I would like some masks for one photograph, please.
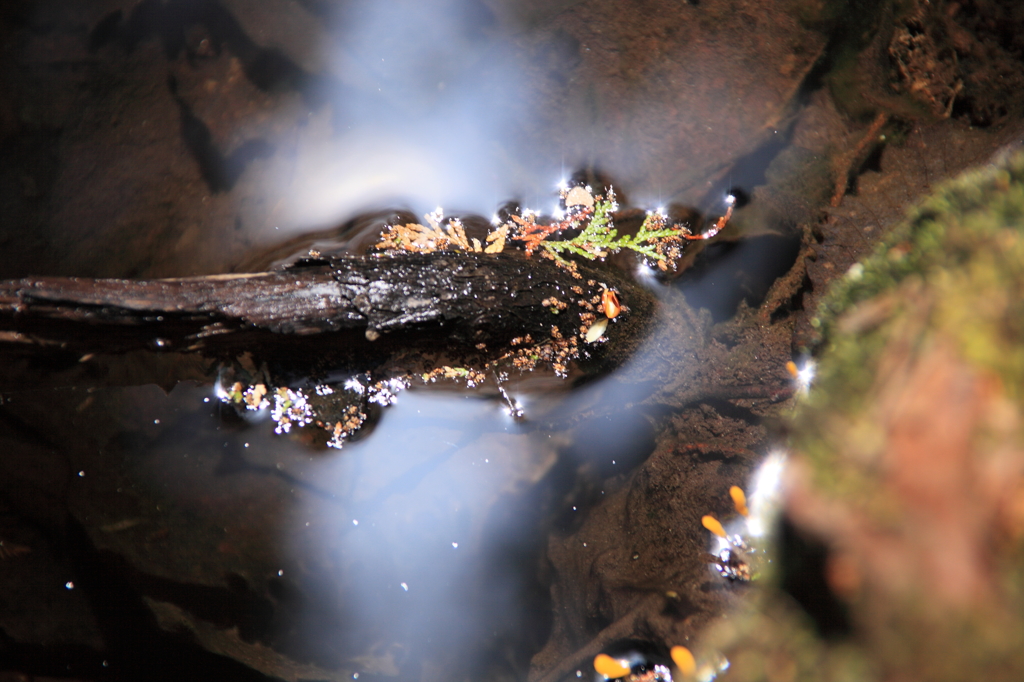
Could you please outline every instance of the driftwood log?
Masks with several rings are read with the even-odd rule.
[[[554,326],[567,336],[579,332],[580,313],[595,305],[606,287],[616,291],[627,312],[615,327],[620,340],[633,334],[654,312],[652,295],[616,270],[580,267],[577,275],[551,261],[514,254],[444,253],[304,259],[279,271],[161,280],[92,279],[43,277],[0,282],[0,353],[121,353],[134,350],[194,352],[216,357],[246,351],[265,358],[308,353],[367,357],[409,349],[495,353],[518,337],[549,338]]]

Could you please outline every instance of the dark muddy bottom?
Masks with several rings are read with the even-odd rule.
[[[597,653],[642,650],[657,658],[674,645],[697,643],[708,624],[744,598],[750,586],[724,580],[708,561],[709,537],[701,516],[734,517],[728,488],[744,485],[778,440],[778,422],[793,405],[795,386],[785,367],[815,343],[810,317],[828,285],[866,255],[919,195],[1020,138],[1020,48],[1009,5],[966,3],[938,15],[920,2],[904,17],[887,3],[871,3],[871,25],[843,28],[856,3],[814,8],[757,2],[643,3],[451,3],[447,19],[397,1],[377,15],[355,3],[271,3],[256,9],[214,1],[139,3],[12,3],[0,12],[4,98],[0,106],[0,277],[65,276],[154,278],[250,271],[326,243],[360,253],[387,224],[416,220],[438,202],[483,226],[493,210],[550,209],[559,174],[582,168],[577,178],[596,186],[613,181],[624,208],[664,209],[679,220],[719,214],[730,190],[744,203],[722,236],[686,251],[678,279],[659,282],[630,260],[608,264],[640,279],[660,302],[655,324],[634,355],[611,371],[569,382],[539,371],[475,389],[452,383],[395,390],[395,404],[375,403],[363,429],[339,450],[325,448],[301,429],[282,434],[268,410],[248,411],[224,402],[225,377],[251,361],[144,352],[33,365],[22,358],[0,369],[0,676],[122,680],[591,679]],[[443,136],[465,131],[466,147]]]

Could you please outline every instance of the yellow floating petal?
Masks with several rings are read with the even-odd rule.
[[[702,517],[702,524],[705,528],[719,537],[726,538],[727,535],[721,523],[714,517],[710,515],[706,515]]]
[[[630,668],[627,661],[615,659],[608,655],[603,653],[596,656],[594,660],[594,669],[600,674],[609,679],[615,679],[623,677],[630,673]]]
[[[694,656],[687,647],[681,646],[672,646],[670,653],[671,657],[674,662],[683,676],[692,676],[696,670],[696,664]]]
[[[730,495],[734,503],[735,508],[738,513],[745,517],[749,515],[749,511],[747,506],[745,492],[739,487],[734,485],[730,489]]]

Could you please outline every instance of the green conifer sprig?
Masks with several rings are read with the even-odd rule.
[[[562,253],[571,253],[593,260],[627,249],[657,261],[665,260],[666,256],[659,250],[666,242],[677,241],[681,238],[681,227],[664,227],[664,218],[656,213],[648,214],[636,235],[619,235],[610,217],[615,208],[614,194],[610,194],[609,198],[595,198],[593,215],[579,234],[568,240],[544,240],[538,244],[557,260],[563,261]]]

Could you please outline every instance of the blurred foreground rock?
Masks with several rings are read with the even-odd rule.
[[[825,299],[815,324],[822,333],[818,380],[791,423],[792,457],[786,503],[789,531],[783,533],[779,565],[767,591],[745,616],[724,621],[708,638],[708,644],[722,648],[732,663],[729,680],[1020,680],[1024,674],[1024,561],[1024,433],[1022,429],[1024,290],[1024,153],[1017,152],[950,182],[923,203],[861,264],[854,266]],[[813,561],[814,547],[824,544],[823,561]],[[822,590],[793,589],[793,584],[812,585],[817,581]]]

